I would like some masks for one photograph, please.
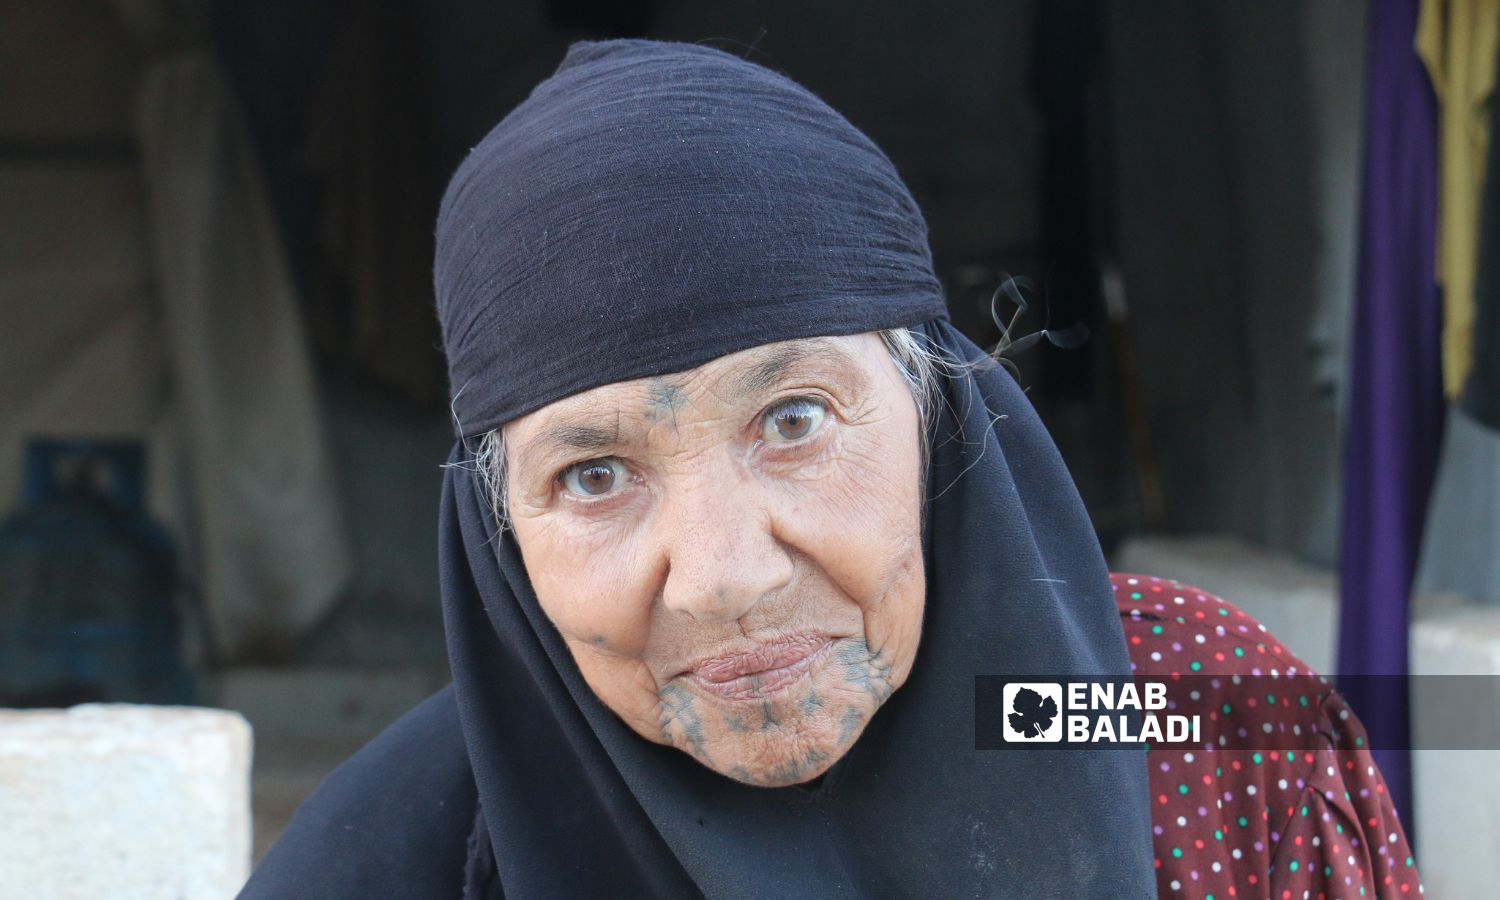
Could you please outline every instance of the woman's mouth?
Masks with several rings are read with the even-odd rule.
[[[700,661],[685,674],[701,689],[727,700],[763,700],[784,691],[802,679],[820,662],[834,642],[832,638],[821,634],[799,634],[764,643],[749,650],[714,657]]]

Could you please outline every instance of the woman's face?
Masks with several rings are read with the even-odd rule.
[[[516,539],[542,608],[561,633],[588,684],[603,702],[644,738],[686,751],[715,771],[747,783],[776,787],[810,780],[829,768],[855,741],[880,705],[905,682],[917,651],[925,592],[920,533],[920,428],[915,400],[878,334],[782,341],[731,354],[684,373],[605,385],[551,404],[505,426],[508,499]]]

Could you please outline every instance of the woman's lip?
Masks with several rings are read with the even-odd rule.
[[[820,634],[801,634],[767,643],[747,652],[723,655],[698,662],[687,674],[700,688],[727,699],[761,699],[801,679],[817,662],[834,640]]]
[[[829,640],[827,636],[814,633],[797,633],[761,643],[753,648],[699,660],[689,670],[709,682],[726,682],[737,677],[759,673],[791,665],[814,652]]]

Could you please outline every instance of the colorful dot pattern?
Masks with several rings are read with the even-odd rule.
[[[1146,750],[1152,797],[1155,860],[1159,897],[1192,899],[1265,898],[1272,900],[1343,900],[1417,897],[1424,893],[1413,855],[1357,718],[1334,690],[1315,697],[1268,696],[1265,702],[1233,704],[1198,743],[1159,743]],[[1313,672],[1259,623],[1226,600],[1182,582],[1133,573],[1110,573],[1137,683],[1164,682],[1171,697],[1173,682],[1214,674],[1225,678]],[[1212,737],[1239,730],[1317,734],[1307,750],[1248,749]]]

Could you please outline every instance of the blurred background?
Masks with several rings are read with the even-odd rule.
[[[62,706],[97,699],[214,705],[243,711],[255,727],[256,856],[328,769],[447,679],[435,561],[438,488],[452,438],[430,278],[436,202],[457,161],[582,39],[634,35],[708,43],[784,72],[822,97],[887,150],[922,207],[956,324],[988,346],[1017,307],[995,289],[1013,274],[1031,281],[1014,335],[1084,324],[1090,338],[1073,350],[1043,343],[1017,356],[1022,380],[1062,450],[1115,568],[1182,578],[1246,606],[1317,668],[1334,672],[1346,467],[1344,436],[1352,416],[1394,402],[1385,428],[1418,450],[1359,472],[1401,489],[1395,592],[1482,617],[1500,606],[1500,435],[1431,382],[1430,353],[1407,367],[1356,369],[1362,175],[1373,80],[1366,67],[1379,0],[1046,0],[953,0],[949,3],[483,0],[8,0],[0,6],[0,513],[0,707]],[[1423,342],[1421,293],[1396,327],[1403,353]],[[1488,42],[1462,58],[1493,61],[1493,26]]]

